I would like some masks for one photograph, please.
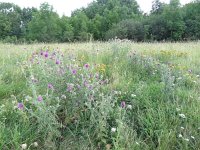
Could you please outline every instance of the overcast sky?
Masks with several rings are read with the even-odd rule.
[[[40,4],[44,2],[48,2],[51,6],[52,4],[54,9],[61,17],[64,14],[68,16],[70,16],[71,12],[72,11],[78,8],[85,7],[86,7],[88,3],[92,2],[94,0],[0,0],[0,2],[11,2],[16,4],[20,6],[21,7],[35,7],[39,8]],[[154,0],[137,0],[138,4],[139,4],[141,9],[145,12],[149,12],[151,9],[152,1]],[[181,4],[185,4],[191,1],[192,0],[180,0],[181,2]],[[160,0],[163,2],[169,3],[170,0]]]

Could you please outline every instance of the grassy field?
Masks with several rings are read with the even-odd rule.
[[[200,67],[200,42],[182,43],[137,43],[117,41],[116,42],[98,43],[50,44],[20,45],[0,44],[0,149],[7,150],[29,149],[60,150],[111,150],[152,150],[156,149],[161,150],[197,150],[200,146]]]

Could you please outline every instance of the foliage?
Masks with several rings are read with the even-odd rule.
[[[143,13],[135,0],[99,0],[91,2],[86,8],[81,8],[73,11],[71,17],[60,16],[54,11],[52,6],[47,3],[42,3],[39,9],[33,8],[24,8],[22,9],[18,6],[16,4],[0,2],[0,33],[1,41],[6,42],[20,43],[21,42],[64,42],[98,40],[102,40],[100,41],[111,39],[118,36],[120,39],[125,38],[136,41],[170,41],[193,40],[198,40],[200,36],[199,24],[200,20],[199,11],[199,1],[197,0],[191,2],[183,6],[180,4],[180,0],[170,0],[169,4],[164,3],[159,0],[154,0],[152,4],[152,9],[149,14]]]

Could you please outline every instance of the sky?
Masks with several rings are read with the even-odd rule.
[[[44,2],[48,2],[51,6],[52,4],[55,12],[56,11],[61,17],[63,14],[69,16],[71,15],[71,11],[75,10],[75,9],[83,7],[87,7],[88,4],[94,0],[0,0],[0,2],[10,2],[19,5],[21,8],[26,7],[34,7],[39,8],[40,4]],[[139,4],[142,11],[147,13],[151,10],[152,2],[154,0],[137,0],[138,4]],[[185,4],[191,2],[191,0],[180,0],[181,4]],[[162,2],[169,3],[170,0],[161,0]]]

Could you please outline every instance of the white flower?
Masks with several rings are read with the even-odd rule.
[[[200,75],[195,76],[198,78],[199,76]]]
[[[187,138],[183,139],[188,142],[190,140]]]
[[[26,143],[21,145],[22,149],[27,149],[27,144]]]
[[[136,97],[136,95],[135,94],[131,94],[131,97]]]
[[[179,134],[178,137],[181,138],[183,137],[182,134]]]
[[[179,114],[180,117],[184,119],[187,117],[183,114]]]
[[[193,136],[190,137],[193,139],[195,139],[195,137]]]
[[[183,77],[180,77],[176,79],[180,80],[183,79],[181,78]]]
[[[138,145],[140,144],[138,142],[134,142]]]
[[[131,109],[130,110],[132,109],[132,105],[127,105],[127,109]]]
[[[36,143],[35,141],[33,144],[34,147],[37,147],[38,145],[37,141]]]
[[[116,128],[111,128],[111,132],[116,132]]]
[[[176,111],[180,111],[181,109],[180,108],[176,108]]]
[[[181,127],[182,130],[184,130],[184,127]]]
[[[66,97],[67,96],[63,95],[62,94],[61,99],[66,99]]]

